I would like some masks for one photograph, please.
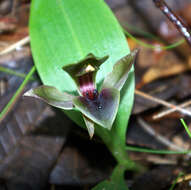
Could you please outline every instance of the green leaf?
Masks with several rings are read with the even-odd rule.
[[[76,87],[67,73],[62,70],[62,67],[72,63],[76,63],[83,59],[87,55],[91,53],[98,57],[103,57],[109,54],[110,58],[102,65],[97,77],[97,81],[100,82],[103,80],[107,73],[111,71],[114,63],[122,57],[129,53],[129,49],[124,35],[119,24],[113,15],[111,11],[106,5],[103,0],[91,0],[91,2],[86,0],[53,0],[33,0],[32,2],[30,20],[30,32],[32,52],[37,69],[44,84],[57,87],[61,91],[76,91]]]
[[[110,179],[111,180],[106,180],[102,182],[95,186],[92,190],[128,190],[128,188],[125,181],[124,176],[125,168],[123,168],[123,166],[118,165],[114,170]]]
[[[80,62],[87,54],[92,53],[98,57],[103,57],[109,54],[109,59],[101,65],[99,72],[97,73],[96,80],[99,85],[102,83],[107,74],[111,72],[114,63],[129,53],[128,45],[126,39],[120,26],[113,14],[103,0],[53,0],[33,0],[31,5],[30,20],[30,35],[32,52],[35,64],[42,82],[46,85],[54,86],[61,91],[76,93],[76,86],[74,82],[66,72],[62,70],[62,67],[72,63]],[[122,147],[120,146],[125,145],[126,130],[133,103],[134,95],[134,77],[133,66],[128,75],[128,78],[120,94],[120,103],[117,115],[112,128],[111,131],[95,126],[95,132],[101,137],[115,157],[119,161],[126,158],[126,153]],[[73,110],[65,111],[68,116],[80,126],[85,127],[85,124],[80,113]],[[120,153],[118,153],[117,148],[121,149]]]
[[[80,96],[73,99],[73,103],[77,109],[81,111],[84,115],[97,124],[100,125],[105,128],[110,129],[111,129],[112,125],[117,113],[119,104],[120,94],[118,90],[114,88],[103,89],[100,93],[98,97],[94,100],[90,100],[84,97]]]
[[[103,83],[102,89],[105,88],[117,88],[118,90],[122,90],[121,89],[125,83],[128,77],[128,74],[131,68],[133,63],[134,63],[136,55],[137,55],[138,50],[136,49],[126,56],[122,58],[115,64],[111,73],[107,75]]]
[[[55,107],[68,110],[73,109],[74,107],[72,102],[73,96],[66,93],[62,93],[55,88],[56,87],[42,85],[36,88],[30,90],[25,93],[24,96],[28,96],[38,98]]]

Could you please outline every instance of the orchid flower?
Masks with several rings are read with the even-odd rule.
[[[60,92],[59,90],[52,86],[43,85],[36,88],[30,90],[25,93],[24,96],[29,96],[33,97],[38,98],[48,103],[49,105],[66,110],[76,109],[82,113],[84,120],[91,139],[94,133],[94,124],[101,126],[110,130],[115,119],[118,109],[120,101],[120,91],[125,83],[128,77],[128,73],[135,59],[138,50],[134,50],[134,51],[119,60],[113,67],[112,72],[107,75],[104,80],[100,89],[101,90],[97,90],[95,79],[96,79],[96,74],[99,69],[100,65],[108,59],[108,56],[101,58],[96,57],[92,54],[88,54],[85,58],[77,63],[71,64],[63,67],[63,70],[67,72],[72,78],[76,84],[79,96],[75,96],[67,93],[68,92]]]

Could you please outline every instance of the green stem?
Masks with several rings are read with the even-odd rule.
[[[8,74],[17,76],[23,78],[27,77],[25,76],[27,75],[19,72],[13,71],[15,70],[10,69],[0,66],[0,71]],[[30,80],[37,80],[33,77],[31,77]]]
[[[35,66],[33,66],[30,71],[27,75],[26,77],[20,86],[17,90],[16,92],[8,103],[4,108],[0,114],[0,122],[4,119],[7,114],[13,106],[18,98],[22,92],[24,88],[30,79],[33,74],[34,74],[35,70]]]
[[[114,146],[109,145],[107,146],[109,150],[110,150],[112,154],[115,158],[117,160],[118,164],[125,166],[126,169],[128,170],[139,171],[143,169],[143,167],[136,163],[128,157],[128,154],[124,145]]]
[[[132,31],[133,32],[134,32],[139,35],[141,35],[145,38],[149,38],[154,39],[161,42],[163,41],[157,36],[156,36],[149,32],[145,31],[142,29],[140,29],[134,26],[129,24],[130,23],[123,23],[122,25],[126,27],[127,27],[127,29]],[[125,28],[124,30],[126,31]]]
[[[156,150],[144,148],[136,147],[127,145],[125,149],[129,151],[140,152],[146,153],[157,154],[190,154],[191,152],[191,150],[183,151],[178,151],[162,150]]]
[[[112,133],[113,132],[106,129],[100,127],[96,127],[96,132],[101,138],[116,160],[119,165],[123,165],[127,170],[139,171],[144,169],[145,168],[136,163],[130,159],[129,158],[126,149],[125,142],[123,143],[121,143],[120,139],[117,134],[113,135]]]
[[[133,40],[138,44],[144,47],[153,49],[157,49],[159,48],[163,50],[166,50],[174,48],[184,43],[186,41],[183,39],[179,40],[179,41],[167,46],[162,46],[158,47],[150,44],[148,44],[135,38],[134,36],[124,29],[123,30],[125,34],[126,35]]]
[[[184,173],[180,172],[177,177],[173,182],[173,183],[170,188],[169,190],[173,190],[174,189],[176,184],[177,184],[178,179],[184,175]]]
[[[180,120],[186,131],[189,137],[191,138],[191,133],[188,127],[183,118],[180,119]]]

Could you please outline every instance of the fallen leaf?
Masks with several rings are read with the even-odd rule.
[[[190,69],[187,63],[179,58],[174,52],[170,51],[162,50],[160,49],[161,45],[156,42],[152,42],[152,44],[159,48],[155,50],[154,50],[146,48],[140,47],[140,52],[138,58],[137,63],[140,67],[145,68],[147,67],[148,69],[143,75],[142,80],[142,84],[146,84],[149,83],[154,80],[161,78],[163,78],[182,73],[183,72],[187,71]]]

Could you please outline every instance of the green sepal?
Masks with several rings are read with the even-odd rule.
[[[36,88],[32,89],[31,89],[24,94],[24,96],[28,96],[37,98],[42,100],[52,106],[63,109],[68,110],[70,110],[74,108],[72,101],[74,97],[74,96],[71,95],[65,92],[61,92],[54,87],[50,86],[43,85]]]
[[[119,90],[120,91],[125,83],[128,77],[128,74],[131,68],[133,63],[134,63],[138,50],[136,49],[131,52],[131,53],[126,56],[125,56],[118,61],[117,62],[113,67],[113,68],[112,72],[107,75],[103,83],[102,88],[102,89],[107,88],[115,88]]]
[[[90,53],[85,57],[85,58],[76,63],[70,64],[62,67],[63,71],[64,70],[73,78],[80,76],[81,76],[87,73],[86,70],[87,66],[90,65],[95,69],[95,71],[99,70],[100,65],[107,60],[109,56],[105,56],[101,58],[94,56],[94,54]]]

